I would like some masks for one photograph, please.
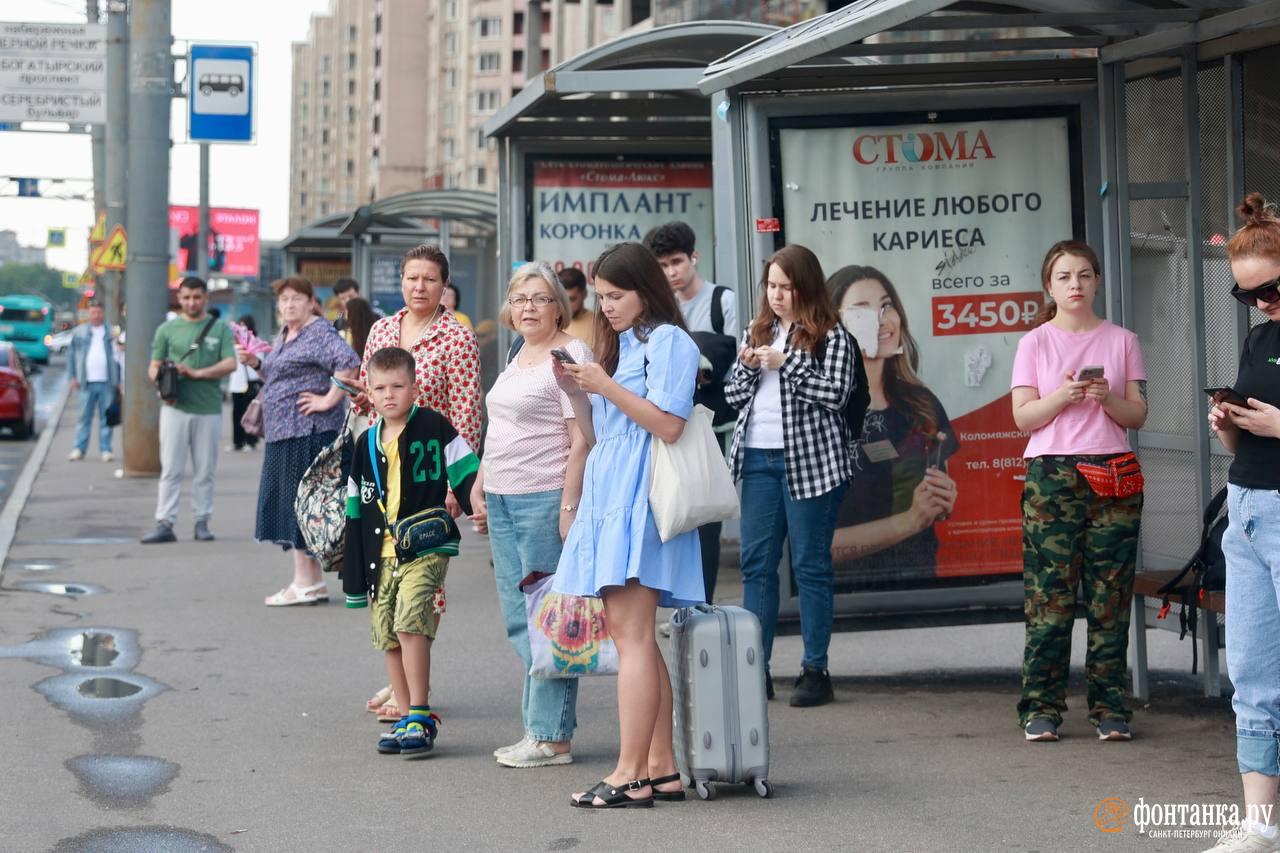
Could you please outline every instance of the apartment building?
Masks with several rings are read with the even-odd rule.
[[[526,68],[526,0],[332,0],[327,14],[313,16],[306,42],[293,44],[290,228],[384,197],[415,190],[441,188],[496,189],[496,152],[483,135],[483,122],[524,87]],[[543,2],[540,70],[616,34],[638,14],[648,14],[647,5]]]

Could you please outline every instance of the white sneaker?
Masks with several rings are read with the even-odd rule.
[[[78,461],[84,458],[84,453],[77,449],[73,449],[68,455],[68,461]]]
[[[106,451],[101,454],[101,460],[104,462],[112,462],[115,458],[112,452]]]
[[[1202,853],[1275,853],[1280,850],[1280,833],[1270,839],[1257,833],[1253,828],[1251,819],[1245,819],[1239,825],[1228,828],[1218,837],[1217,843],[1212,847]]]
[[[530,768],[565,765],[573,763],[571,752],[557,753],[551,745],[546,743],[541,743],[527,739],[525,744],[503,754],[497,757],[497,763],[511,768]]]
[[[522,748],[527,744],[534,743],[526,734],[521,740],[515,743],[495,749],[493,752],[495,759],[503,756],[503,755]]]

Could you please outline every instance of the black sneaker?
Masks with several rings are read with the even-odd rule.
[[[764,676],[765,682],[766,696],[767,700],[773,700],[775,697],[775,689],[769,669],[766,667]]]
[[[827,670],[814,667],[805,666],[796,681],[789,704],[794,707],[811,707],[831,703],[834,699],[834,693],[829,674]]]
[[[140,540],[141,544],[146,544],[169,543],[177,541],[171,525],[162,522],[158,522],[154,530],[144,536]]]

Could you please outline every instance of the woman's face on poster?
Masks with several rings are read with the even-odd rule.
[[[901,348],[901,317],[885,287],[876,279],[862,279],[852,283],[843,295],[839,309],[842,313],[849,308],[863,308],[875,311],[879,314],[877,358],[884,358],[899,352]]]

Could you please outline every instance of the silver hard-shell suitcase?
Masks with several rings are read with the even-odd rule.
[[[767,707],[760,625],[755,615],[738,606],[699,605],[676,611],[671,621],[674,740],[677,762],[702,799],[714,799],[716,783],[750,784],[761,797],[770,797],[774,791],[767,778],[769,760]]]

